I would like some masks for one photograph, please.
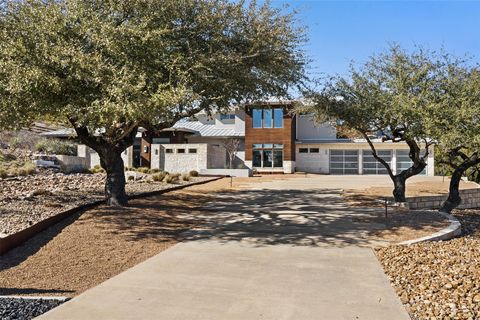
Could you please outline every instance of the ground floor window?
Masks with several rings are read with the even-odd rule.
[[[409,154],[409,150],[397,150],[396,153],[396,172],[397,174],[409,168],[413,165],[413,161],[410,159]],[[421,173],[421,175],[426,175],[426,167]],[[422,157],[425,153],[423,150],[421,154]]]
[[[363,154],[362,158],[363,162],[363,166],[362,173],[365,174],[388,174],[387,169],[378,161],[374,157],[370,150],[363,150]],[[391,166],[392,154],[392,150],[377,150],[377,155],[388,163],[389,166]]]
[[[252,161],[253,167],[260,168],[283,168],[283,144],[253,144],[253,149],[252,153],[253,153]]]
[[[358,174],[359,163],[358,158],[358,150],[330,150],[330,174]]]

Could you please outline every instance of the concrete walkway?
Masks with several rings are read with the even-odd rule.
[[[251,184],[242,190],[220,194],[215,202],[207,204],[200,218],[207,222],[202,228],[186,233],[184,242],[173,247],[92,289],[44,315],[39,319],[250,319],[369,319],[410,319],[395,293],[369,246],[385,244],[371,236],[369,230],[379,228],[378,212],[357,208],[351,208],[341,201],[338,190],[325,189],[312,177]]]

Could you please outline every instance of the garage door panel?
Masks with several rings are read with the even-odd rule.
[[[358,174],[359,161],[358,156],[358,150],[330,150],[330,174]]]

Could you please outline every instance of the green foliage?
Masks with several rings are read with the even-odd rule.
[[[300,85],[305,78],[304,69],[307,60],[301,48],[306,39],[303,28],[298,28],[295,15],[272,7],[267,3],[259,5],[254,1],[249,5],[224,0],[208,1],[147,0],[143,1],[51,1],[34,0],[30,1],[10,1],[0,8],[0,44],[0,98],[0,127],[27,124],[32,118],[45,117],[63,119],[88,129],[91,135],[99,128],[110,128],[101,134],[115,139],[140,124],[151,125],[167,123],[207,108],[225,108],[234,100],[242,101],[263,98],[268,95],[287,96],[291,85]]]
[[[70,142],[56,139],[42,139],[37,141],[35,145],[35,150],[42,153],[60,155],[64,155],[77,156],[77,149],[76,145]]]
[[[133,175],[128,176],[128,179],[126,180],[131,181],[135,180],[135,177]]]
[[[189,173],[190,176],[193,177],[198,177],[199,174],[198,171],[194,170],[191,170]]]
[[[152,174],[156,173],[161,172],[161,170],[157,168],[152,168],[148,170],[149,175],[150,174]]]
[[[0,169],[0,178],[5,179],[8,175],[7,171],[5,169],[1,168]]]
[[[183,181],[190,181],[190,177],[191,178],[189,174],[185,173],[187,174],[182,174],[182,176],[181,176]]]

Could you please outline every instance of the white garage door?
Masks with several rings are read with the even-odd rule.
[[[330,174],[358,174],[358,167],[359,163],[358,158],[358,150],[330,150]]]
[[[378,161],[374,158],[372,152],[369,150],[363,150],[363,165],[362,174],[388,174],[387,169]],[[392,154],[392,150],[377,150],[377,155],[384,160],[391,166]]]

